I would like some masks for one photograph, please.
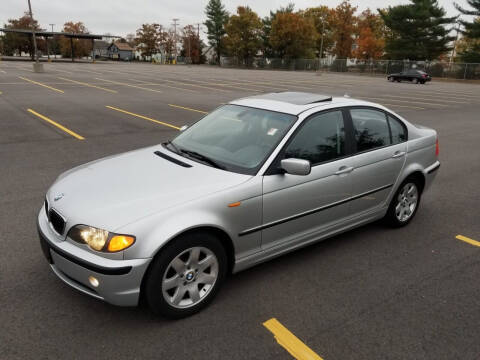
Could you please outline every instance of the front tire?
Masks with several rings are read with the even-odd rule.
[[[414,217],[420,204],[421,196],[421,190],[418,180],[410,178],[405,180],[400,186],[392,199],[388,210],[385,219],[388,224],[393,227],[401,227],[407,225]]]
[[[156,256],[146,276],[144,288],[146,301],[153,312],[164,317],[176,319],[186,317],[198,312],[209,304],[217,293],[226,277],[227,269],[227,258],[225,250],[220,241],[213,235],[207,232],[197,232],[184,234],[175,239]]]
[[[389,77],[386,79],[390,82],[394,82],[395,78],[394,80],[394,77]]]

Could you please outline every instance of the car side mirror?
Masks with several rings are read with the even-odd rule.
[[[182,132],[188,128],[188,126],[187,125],[183,125],[179,130]]]
[[[311,166],[310,161],[302,159],[290,158],[286,159],[281,160],[281,168],[287,173],[292,175],[296,175],[305,176],[310,174],[311,170]]]

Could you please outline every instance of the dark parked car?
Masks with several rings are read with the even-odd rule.
[[[431,76],[429,75],[425,72],[420,70],[411,69],[409,70],[398,73],[390,74],[387,77],[388,80],[392,82],[396,81],[399,82],[404,81],[408,81],[412,82],[416,84],[418,83],[423,84],[429,81],[431,81]]]

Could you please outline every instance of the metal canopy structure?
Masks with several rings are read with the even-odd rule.
[[[72,62],[74,61],[73,44],[73,39],[86,39],[92,41],[92,52],[93,50],[93,44],[94,40],[100,40],[103,38],[122,38],[119,36],[112,35],[90,34],[73,33],[63,32],[52,32],[36,30],[34,31],[30,29],[20,29],[0,28],[0,31],[6,33],[14,33],[25,34],[31,36],[35,33],[35,37],[43,37],[47,39],[54,36],[62,36],[70,39],[71,45],[71,54]],[[49,57],[48,46],[48,40],[47,43],[47,52]],[[92,60],[94,60],[93,57],[93,52],[92,55]]]

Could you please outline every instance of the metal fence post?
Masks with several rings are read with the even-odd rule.
[[[462,79],[466,80],[466,76],[468,65],[468,63],[465,63],[465,65],[464,78]]]

